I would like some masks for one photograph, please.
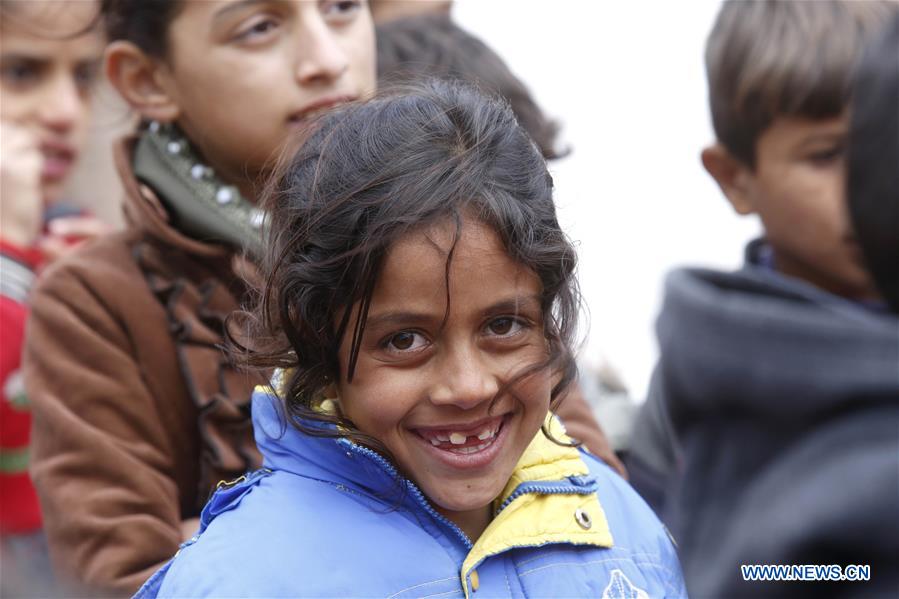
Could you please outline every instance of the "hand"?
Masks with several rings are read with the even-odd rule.
[[[37,137],[27,129],[11,121],[0,121],[0,238],[11,243],[27,248],[34,244],[41,230],[43,210],[43,201],[41,189],[41,172],[43,165],[43,156],[39,149]]]
[[[112,226],[92,216],[68,216],[51,219],[47,225],[47,234],[40,238],[37,243],[37,247],[41,250],[47,261],[52,261],[62,256],[84,242],[111,232]]]

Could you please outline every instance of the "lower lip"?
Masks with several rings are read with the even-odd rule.
[[[72,158],[54,156],[45,158],[41,174],[44,181],[58,181],[64,179],[70,172],[74,163]]]
[[[472,470],[485,467],[492,463],[500,453],[508,435],[510,416],[503,417],[502,424],[491,444],[480,451],[468,454],[462,454],[438,448],[416,433],[412,433],[420,442],[427,454],[433,457],[446,466],[456,470]]]

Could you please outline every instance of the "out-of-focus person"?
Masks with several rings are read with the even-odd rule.
[[[98,2],[31,2],[4,0],[0,4],[0,335],[0,518],[3,570],[1,595],[42,595],[52,590],[39,502],[28,474],[31,414],[20,368],[26,318],[29,310],[29,292],[40,266],[68,251],[75,242],[107,231],[105,225],[65,204],[64,189],[85,142],[91,111],[91,97],[103,50],[103,37],[97,22]]]
[[[899,313],[899,15],[895,15],[882,38],[871,44],[860,65],[854,86],[848,145],[848,200],[850,217],[867,266],[883,298],[894,313]]]
[[[448,16],[451,12],[453,0],[370,0],[370,6],[374,22],[378,25],[400,19],[424,15],[443,15]]]
[[[896,516],[899,511],[899,322],[886,311],[882,296],[868,272],[846,210],[846,151],[853,72],[864,46],[899,10],[896,2],[725,2],[709,38],[706,55],[712,116],[718,143],[702,152],[702,162],[738,214],[758,214],[764,227],[764,238],[748,245],[746,266],[733,274],[697,268],[671,272],[657,328],[661,356],[633,445],[630,467],[638,489],[655,486],[678,543],[689,592],[700,597],[835,595],[895,595],[899,544]],[[751,580],[753,565],[822,566],[823,581]],[[854,564],[871,566],[870,582],[825,582]]]

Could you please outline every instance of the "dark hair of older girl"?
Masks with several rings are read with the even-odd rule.
[[[553,184],[540,151],[516,121],[508,104],[460,84],[431,81],[394,91],[366,103],[346,106],[322,116],[297,152],[272,184],[265,204],[268,211],[266,254],[262,266],[265,282],[256,306],[233,321],[246,343],[230,336],[236,353],[249,367],[293,369],[278,391],[295,426],[312,436],[346,436],[391,458],[383,444],[363,434],[342,416],[329,416],[313,409],[326,387],[343,375],[352,380],[371,298],[386,252],[402,236],[448,220],[456,223],[457,237],[464,218],[473,218],[496,230],[510,256],[536,273],[542,283],[542,308],[548,357],[505,382],[498,396],[527,375],[545,368],[560,373],[551,395],[551,407],[557,405],[576,371],[571,351],[580,303],[575,276],[576,253],[558,225],[552,194]],[[339,372],[338,349],[347,334],[350,350],[346,373]],[[320,423],[339,424],[341,433]],[[447,259],[447,279],[452,252]]]
[[[102,0],[101,10],[105,23],[107,36],[110,41],[125,40],[133,43],[148,55],[158,58],[166,58],[167,52],[168,28],[183,5],[183,0]]]

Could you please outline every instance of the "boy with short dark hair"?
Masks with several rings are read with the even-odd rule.
[[[748,245],[746,266],[733,274],[694,268],[671,273],[657,329],[661,354],[645,409],[635,430],[630,468],[635,486],[663,498],[657,504],[678,537],[689,592],[697,597],[798,593],[796,585],[745,581],[740,564],[870,564],[874,575],[864,588],[840,587],[844,591],[884,591],[896,584],[887,574],[899,560],[899,540],[893,515],[899,511],[899,323],[882,310],[882,302],[864,266],[846,211],[844,151],[853,68],[864,44],[899,8],[894,2],[796,2],[772,0],[725,2],[709,39],[706,54],[711,109],[718,142],[702,152],[702,161],[738,214],[759,214],[765,237]],[[803,583],[802,591],[822,589]]]

